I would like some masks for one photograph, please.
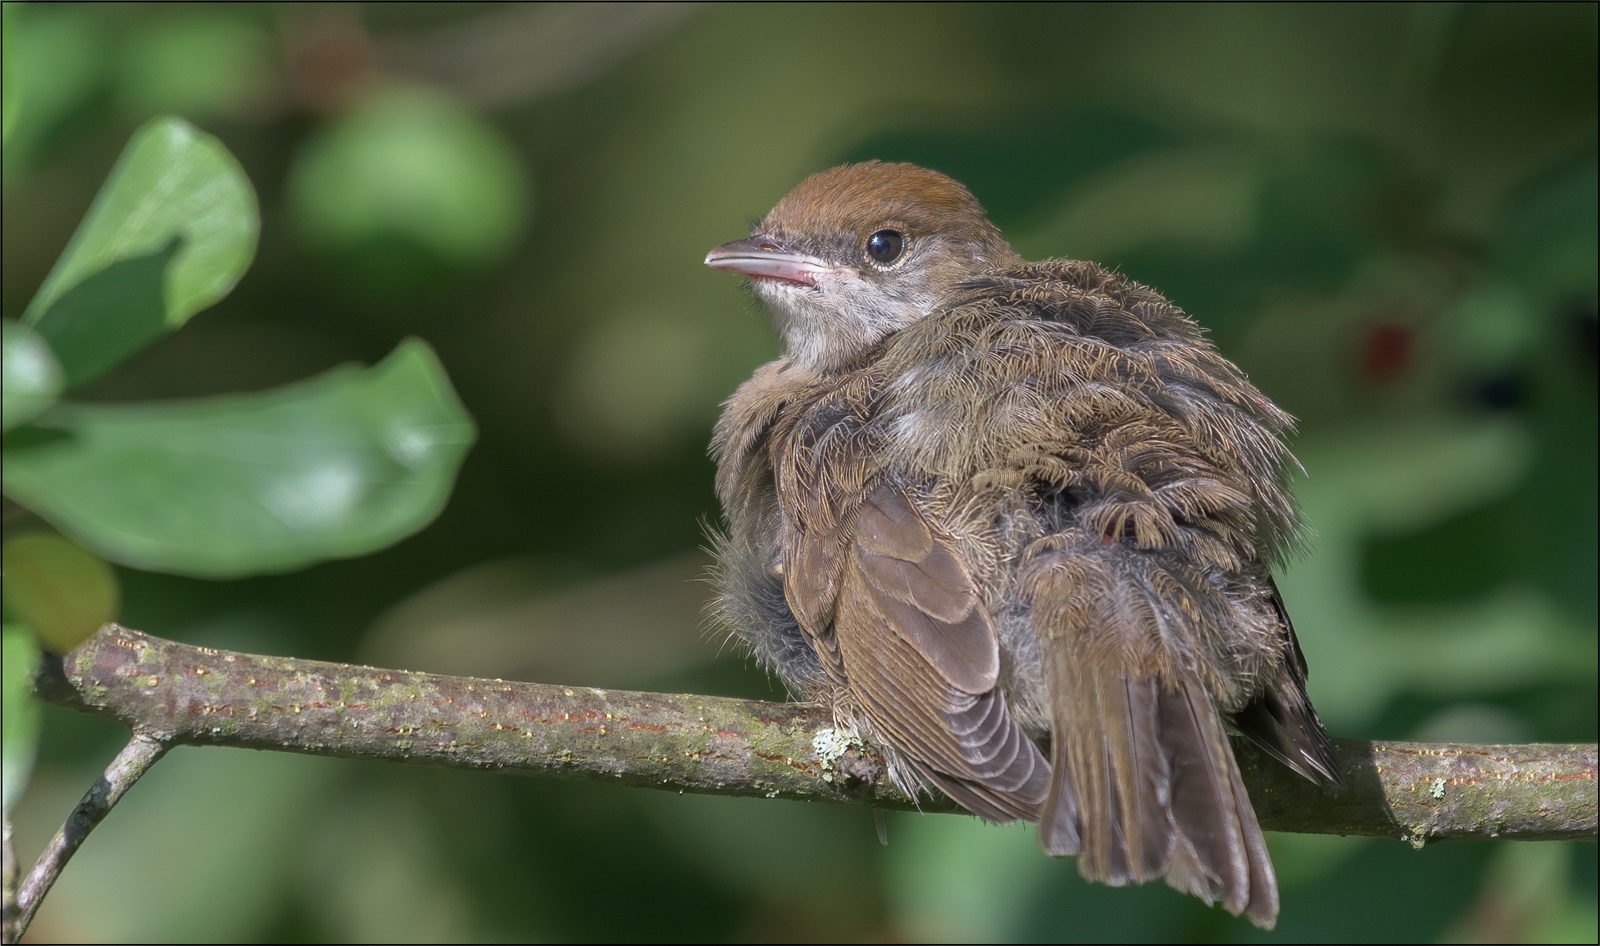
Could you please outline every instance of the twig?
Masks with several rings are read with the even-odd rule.
[[[26,931],[45,896],[53,886],[67,863],[89,834],[136,782],[168,749],[169,743],[136,728],[134,735],[83,798],[48,844],[17,894],[15,922],[6,931],[6,943],[16,943]],[[9,852],[9,819],[7,825],[7,848]]]
[[[0,942],[8,944],[19,941],[20,933],[17,929],[17,895],[18,866],[15,858],[13,842],[13,830],[9,812],[3,814],[3,868],[0,868],[0,903],[3,903],[3,920],[0,920]]]

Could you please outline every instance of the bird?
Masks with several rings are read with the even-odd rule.
[[[1232,727],[1296,773],[1329,791],[1342,783],[1335,747],[1307,695],[1307,665],[1271,571],[1303,538],[1288,479],[1297,464],[1285,443],[1294,423],[1221,354],[1191,317],[1156,291],[1089,260],[1023,260],[962,183],[916,164],[865,161],[809,175],[741,238],[710,250],[705,265],[742,276],[768,311],[781,348],[725,401],[711,441],[723,521],[713,537],[714,612],[796,698],[829,707],[837,721],[882,751],[892,777],[907,793],[942,792],[967,811],[995,823],[1032,822],[1048,855],[1075,856],[1083,878],[1115,886],[1157,880],[1271,929],[1280,909],[1275,873],[1227,733]]]

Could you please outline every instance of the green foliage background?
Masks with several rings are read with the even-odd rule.
[[[717,515],[704,447],[720,402],[776,345],[735,282],[699,263],[808,173],[850,158],[918,160],[966,181],[1024,255],[1096,258],[1159,288],[1194,314],[1263,390],[1301,419],[1299,494],[1316,537],[1280,579],[1312,666],[1312,695],[1336,735],[1427,740],[1595,741],[1597,728],[1596,9],[1593,5],[1247,6],[689,5],[7,6],[3,306],[9,320],[25,309],[132,131],[156,113],[178,113],[221,139],[240,160],[262,202],[257,262],[222,303],[85,389],[88,401],[152,400],[267,390],[353,360],[374,364],[411,334],[433,345],[480,432],[447,508],[429,529],[381,553],[280,575],[220,583],[121,569],[125,623],[190,643],[419,669],[595,686],[777,697],[773,684],[701,625],[702,522]],[[952,817],[891,816],[880,848],[869,812],[231,751],[183,749],[163,761],[95,834],[40,913],[33,940],[1123,941],[1596,941],[1596,848],[1589,844],[1465,844],[1414,851],[1397,841],[1273,836],[1285,904],[1279,930],[1267,935],[1161,888],[1095,889],[1038,853],[1029,834]],[[17,817],[19,853],[29,860],[118,745],[116,727],[47,707],[41,759]]]

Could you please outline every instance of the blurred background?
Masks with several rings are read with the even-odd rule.
[[[1589,4],[1291,6],[467,4],[7,5],[8,73],[28,94],[4,155],[4,315],[21,314],[134,128],[154,114],[177,113],[219,137],[242,162],[262,201],[260,255],[231,297],[91,387],[87,400],[156,400],[268,389],[352,360],[374,363],[409,334],[431,342],[480,430],[447,509],[426,531],[379,554],[271,577],[219,583],[123,570],[124,624],[187,642],[259,652],[556,683],[781,699],[776,685],[702,621],[705,525],[718,517],[705,445],[722,399],[777,347],[738,281],[700,265],[707,248],[738,236],[804,175],[849,159],[916,160],[965,181],[1024,255],[1093,258],[1158,288],[1194,315],[1267,394],[1299,418],[1300,497],[1315,537],[1279,578],[1312,667],[1311,694],[1336,736],[1416,740],[1595,741],[1597,733],[1596,6]],[[29,938],[51,941],[1066,941],[1595,942],[1597,870],[1594,844],[1455,844],[1415,851],[1397,840],[1272,836],[1284,895],[1279,929],[1269,935],[1163,888],[1096,889],[1039,853],[1030,833],[959,817],[892,814],[880,847],[869,811],[223,750],[183,749],[164,759],[91,838],[41,912]],[[117,726],[49,708],[40,764],[17,821],[19,855],[30,860],[121,743]]]

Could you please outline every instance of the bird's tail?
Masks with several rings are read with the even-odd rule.
[[[1051,855],[1077,855],[1080,874],[1090,880],[1117,886],[1163,878],[1173,888],[1248,917],[1257,927],[1272,928],[1278,912],[1278,892],[1269,854],[1215,702],[1191,660],[1174,644],[1174,623],[1184,623],[1183,616],[1166,613],[1138,583],[1110,573],[1103,560],[1056,572],[1070,576],[1070,587],[1035,598],[1035,623],[1042,631],[1052,710],[1052,783],[1039,824],[1040,842]]]
[[[1057,701],[1052,759],[1053,783],[1040,822],[1041,842],[1052,855],[1077,855],[1079,871],[1087,879],[1117,886],[1164,877],[1173,888],[1247,917],[1256,925],[1269,929],[1276,920],[1278,902],[1274,870],[1222,723],[1209,695],[1191,681],[1169,681],[1126,673],[1090,671],[1057,660],[1056,679],[1074,695],[1064,703]]]

